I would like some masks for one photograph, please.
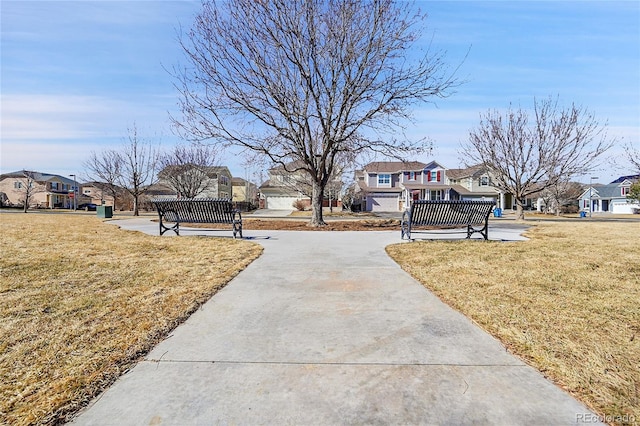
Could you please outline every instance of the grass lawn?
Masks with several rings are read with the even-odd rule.
[[[608,417],[613,423],[640,422],[640,221],[586,221],[537,221],[527,234],[531,241],[514,243],[467,241],[454,242],[426,241],[393,245],[387,248],[388,254],[408,272],[447,303],[463,313],[504,343],[511,350],[600,414]]]
[[[0,424],[20,425],[60,423],[109,385],[261,253],[263,248],[253,243],[227,238],[204,238],[200,237],[160,238],[122,230],[91,215],[51,213],[0,213],[2,232],[0,246]]]

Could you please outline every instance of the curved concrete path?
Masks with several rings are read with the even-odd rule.
[[[478,425],[567,425],[592,422],[595,416],[585,407],[511,354],[497,341],[460,314],[444,304],[396,265],[384,252],[385,245],[400,242],[399,232],[327,232],[245,231],[246,236],[265,246],[264,253],[124,376],[75,419],[76,425],[259,425],[425,424]],[[123,228],[158,234],[157,225],[145,219],[115,221]],[[489,235],[501,239],[520,239],[521,227],[493,228]],[[192,233],[229,236],[230,232],[192,231]]]

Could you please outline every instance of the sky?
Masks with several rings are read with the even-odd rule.
[[[25,169],[63,175],[87,176],[83,164],[92,152],[121,147],[131,127],[136,126],[140,137],[168,149],[180,140],[171,130],[169,115],[179,116],[177,95],[169,69],[185,63],[178,41],[178,32],[188,30],[201,7],[200,2],[147,0],[129,1],[62,1],[0,0],[1,29],[0,52],[0,173]],[[557,96],[562,106],[579,105],[592,112],[600,123],[607,123],[608,135],[619,142],[609,154],[619,159],[624,156],[621,144],[629,142],[640,148],[640,1],[417,1],[420,8],[428,13],[422,44],[431,43],[431,49],[446,51],[446,61],[464,82],[450,97],[414,107],[412,124],[405,131],[410,138],[428,138],[434,142],[434,152],[416,160],[427,162],[433,160],[448,168],[461,168],[460,147],[468,138],[469,131],[479,126],[480,116],[490,110],[504,111],[511,105],[531,110],[534,100]],[[256,178],[260,171],[231,154],[221,159],[234,176]],[[620,167],[607,166],[590,174],[602,184],[633,171],[622,161]]]

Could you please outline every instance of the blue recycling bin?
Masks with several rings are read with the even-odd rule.
[[[580,217],[583,218],[587,217],[586,216],[586,212],[585,211],[581,211],[580,213]]]
[[[498,217],[502,217],[502,209],[500,208],[494,208],[493,212],[494,216],[495,217],[500,218]]]

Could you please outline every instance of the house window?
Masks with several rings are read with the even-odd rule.
[[[622,196],[626,196],[628,195],[630,191],[630,187],[622,187],[621,190],[621,194]]]
[[[430,200],[441,200],[443,199],[441,190],[434,190],[430,191]]]
[[[432,182],[438,182],[442,179],[440,179],[441,175],[441,171],[428,171],[427,174],[427,181]]]
[[[378,184],[379,186],[383,186],[384,185],[389,186],[391,181],[391,177],[390,174],[382,174],[378,175]]]
[[[57,191],[58,190],[58,186],[59,186],[58,182],[51,182],[51,190]]]
[[[489,180],[488,176],[482,176],[480,179],[480,186],[489,186]]]
[[[411,171],[410,170],[408,179],[412,181],[415,181],[416,179],[416,173],[415,171]]]
[[[22,189],[22,182],[17,181],[15,182],[14,183],[14,189]]]

